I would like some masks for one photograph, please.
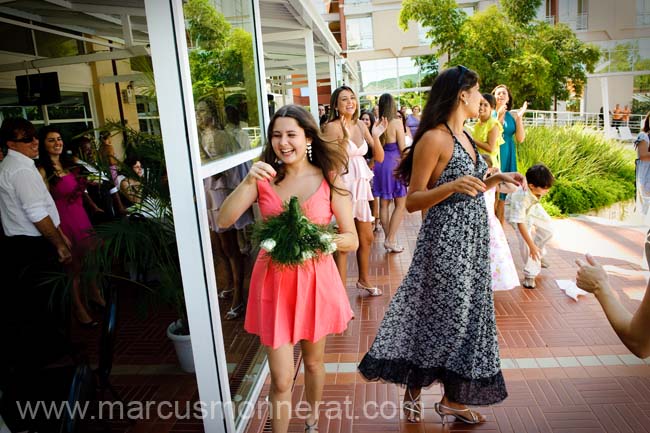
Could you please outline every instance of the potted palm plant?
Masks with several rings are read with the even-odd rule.
[[[85,259],[84,273],[89,278],[109,278],[125,281],[143,288],[146,301],[144,306],[160,303],[172,306],[178,312],[178,319],[167,328],[167,335],[174,342],[182,369],[191,373],[194,369],[189,338],[189,330],[185,305],[169,190],[167,181],[163,147],[160,137],[140,132],[112,121],[101,129],[124,133],[127,155],[136,155],[144,170],[140,177],[131,167],[121,164],[120,170],[127,179],[135,179],[135,193],[137,197],[133,206],[129,207],[127,216],[96,225],[97,246]],[[108,162],[98,156],[97,167],[110,178]]]

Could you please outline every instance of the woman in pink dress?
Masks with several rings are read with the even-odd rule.
[[[519,279],[506,236],[502,227],[495,213],[495,206],[496,194],[501,193],[506,194],[514,192],[517,189],[509,184],[500,184],[484,192],[485,201],[487,209],[490,238],[490,268],[492,279],[492,291],[510,290],[520,285]],[[501,172],[497,167],[493,167],[493,162],[491,156],[484,153],[483,157],[488,165],[488,177]]]
[[[326,255],[306,260],[301,265],[290,267],[276,264],[261,250],[252,271],[244,329],[258,336],[267,349],[271,375],[270,408],[273,433],[286,432],[290,421],[291,391],[293,380],[293,346],[300,341],[304,361],[306,397],[310,410],[306,420],[305,432],[318,432],[318,415],[317,404],[321,402],[325,376],[323,359],[326,335],[343,332],[353,315],[345,289],[338,275],[333,256]],[[353,221],[351,201],[338,173],[342,172],[346,164],[346,155],[337,144],[323,141],[318,134],[318,127],[311,115],[298,105],[287,105],[279,109],[270,122],[267,133],[267,140],[261,161],[255,163],[245,178],[223,203],[216,221],[220,228],[230,227],[257,199],[262,216],[266,218],[281,213],[283,204],[293,196],[297,197],[307,218],[316,224],[328,224],[332,216],[336,217],[341,232],[333,238],[338,250],[344,252],[356,249],[358,244]]]
[[[383,293],[379,288],[370,284],[369,279],[369,266],[371,246],[374,240],[372,223],[374,219],[369,202],[374,199],[370,182],[373,175],[366,162],[364,156],[368,150],[368,146],[372,146],[373,156],[376,163],[381,163],[384,159],[384,151],[379,138],[385,131],[388,123],[386,119],[377,119],[371,134],[363,122],[359,120],[359,110],[357,98],[352,89],[346,86],[341,86],[334,91],[331,97],[329,120],[323,127],[324,134],[328,140],[337,141],[348,152],[349,160],[347,171],[342,178],[345,188],[351,193],[356,230],[359,238],[359,247],[356,253],[359,275],[356,287],[360,290],[365,290],[372,296],[379,296]],[[347,282],[347,254],[337,254],[336,262],[343,284]]]
[[[81,262],[85,252],[92,247],[92,226],[83,205],[84,199],[95,213],[103,211],[93,202],[85,191],[85,180],[76,174],[76,165],[71,157],[63,154],[64,144],[58,129],[52,126],[44,126],[39,132],[39,170],[55,202],[61,221],[60,226],[64,234],[70,240],[73,259],[69,269],[73,279],[71,291],[74,315],[81,325],[87,327],[93,327],[97,325],[89,313],[82,299],[80,285]],[[94,281],[89,284],[90,302],[100,307],[104,306],[105,302],[97,285]]]

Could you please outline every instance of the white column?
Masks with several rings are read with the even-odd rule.
[[[215,402],[215,410],[203,419],[204,431],[210,433],[234,433],[235,429],[221,327],[214,277],[202,179],[199,173],[201,167],[189,65],[181,0],[145,0],[147,22],[157,95],[164,149],[167,167],[184,293],[190,328],[199,399],[210,407]]]
[[[307,64],[307,73],[309,94],[310,106],[310,110],[318,125],[319,120],[318,115],[318,100],[317,81],[316,74],[315,57],[313,37],[313,33],[310,31],[306,31],[304,36],[305,46],[305,52]]]
[[[330,79],[330,83],[331,91],[333,92],[335,88],[339,87],[338,86],[337,82],[338,84],[336,73],[336,60],[335,56],[330,55],[328,58],[329,69]]]
[[[604,127],[605,136],[608,136],[610,129],[609,105],[608,88],[608,82],[607,77],[601,77],[600,79],[602,100],[603,113]]]

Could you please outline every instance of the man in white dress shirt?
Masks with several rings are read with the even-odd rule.
[[[0,130],[0,144],[5,144],[9,151],[0,165],[0,217],[4,234],[0,248],[3,284],[0,290],[0,333],[10,339],[3,348],[0,364],[7,362],[9,366],[25,366],[31,363],[47,362],[48,347],[61,343],[59,330],[65,326],[61,319],[60,303],[51,308],[52,287],[43,282],[48,272],[60,270],[58,263],[70,263],[71,255],[69,242],[59,228],[60,220],[55,204],[34,162],[39,153],[35,127],[28,121],[21,118],[11,118],[4,121]]]

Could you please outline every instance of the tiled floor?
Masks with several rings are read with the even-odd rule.
[[[543,270],[535,290],[519,288],[494,294],[503,371],[509,391],[509,398],[499,405],[477,408],[488,420],[482,425],[472,427],[456,422],[443,428],[432,404],[440,399],[440,387],[435,385],[424,391],[424,421],[419,424],[407,424],[398,409],[404,390],[393,385],[366,381],[356,372],[356,366],[371,344],[391,297],[397,289],[409,265],[419,226],[420,214],[412,214],[405,219],[399,239],[407,248],[403,254],[384,254],[382,234],[377,237],[371,259],[372,275],[387,295],[375,299],[349,288],[349,294],[356,316],[344,334],[329,337],[326,347],[326,383],[324,395],[326,409],[321,411],[320,431],[331,433],[356,432],[425,432],[474,430],[496,432],[650,432],[650,360],[637,359],[619,342],[595,299],[591,295],[581,296],[577,302],[566,296],[558,287],[554,280],[575,278],[575,260],[589,251],[613,272],[610,277],[624,305],[631,311],[635,310],[645,289],[648,274],[641,269],[644,234],[640,228],[619,227],[603,224],[598,219],[576,218],[554,221],[556,235],[549,248],[550,268]],[[522,266],[521,245],[511,227],[505,229],[519,270]],[[304,398],[304,377],[299,371],[293,393],[295,405]],[[354,287],[356,272],[354,260],[350,260],[348,287]],[[299,418],[291,422],[290,432],[302,432],[305,426]],[[257,433],[264,427],[257,419],[247,431]],[[336,401],[344,408],[342,416],[332,410]]]
[[[631,311],[636,308],[644,292],[648,273],[640,268],[644,233],[640,230],[603,224],[587,219],[555,220],[556,235],[549,252],[551,268],[543,270],[536,290],[517,289],[494,294],[503,370],[510,395],[502,404],[478,409],[487,417],[487,422],[478,426],[468,426],[458,423],[442,427],[432,405],[441,398],[437,384],[424,391],[425,418],[421,424],[406,424],[399,409],[404,390],[393,385],[367,382],[355,371],[357,363],[370,346],[387,307],[409,266],[419,227],[420,215],[414,214],[406,217],[398,239],[408,248],[401,254],[385,254],[382,234],[377,235],[371,258],[372,277],[385,292],[384,296],[372,298],[353,289],[357,271],[355,260],[349,260],[349,298],[356,315],[345,334],[328,337],[325,359],[327,372],[324,398],[326,405],[320,419],[321,433],[366,432],[426,432],[475,430],[497,432],[650,432],[650,364],[632,355],[621,345],[597,303],[591,296],[581,296],[577,302],[565,296],[555,283],[555,279],[574,279],[576,259],[588,250],[606,264],[623,303]],[[179,372],[172,348],[163,331],[176,315],[173,311],[159,310],[145,320],[139,318],[125,296],[122,307],[130,312],[122,315],[111,381],[125,401],[179,401],[180,408],[199,399],[194,376]],[[202,432],[201,420],[177,418],[163,419],[155,417],[135,424],[113,420],[108,426],[111,432]],[[256,411],[247,431],[257,433],[264,429],[266,419],[264,411]],[[296,405],[303,399],[304,379],[300,370],[296,377],[293,399]],[[520,244],[509,227],[507,233],[512,246],[517,266],[521,268]],[[81,339],[88,341],[92,359],[97,331],[82,331]],[[290,431],[302,433],[304,426],[300,419],[294,419]],[[95,424],[93,431],[104,431],[105,425]],[[262,402],[268,393],[268,383],[262,391]],[[341,416],[336,413],[335,402],[340,402]]]

